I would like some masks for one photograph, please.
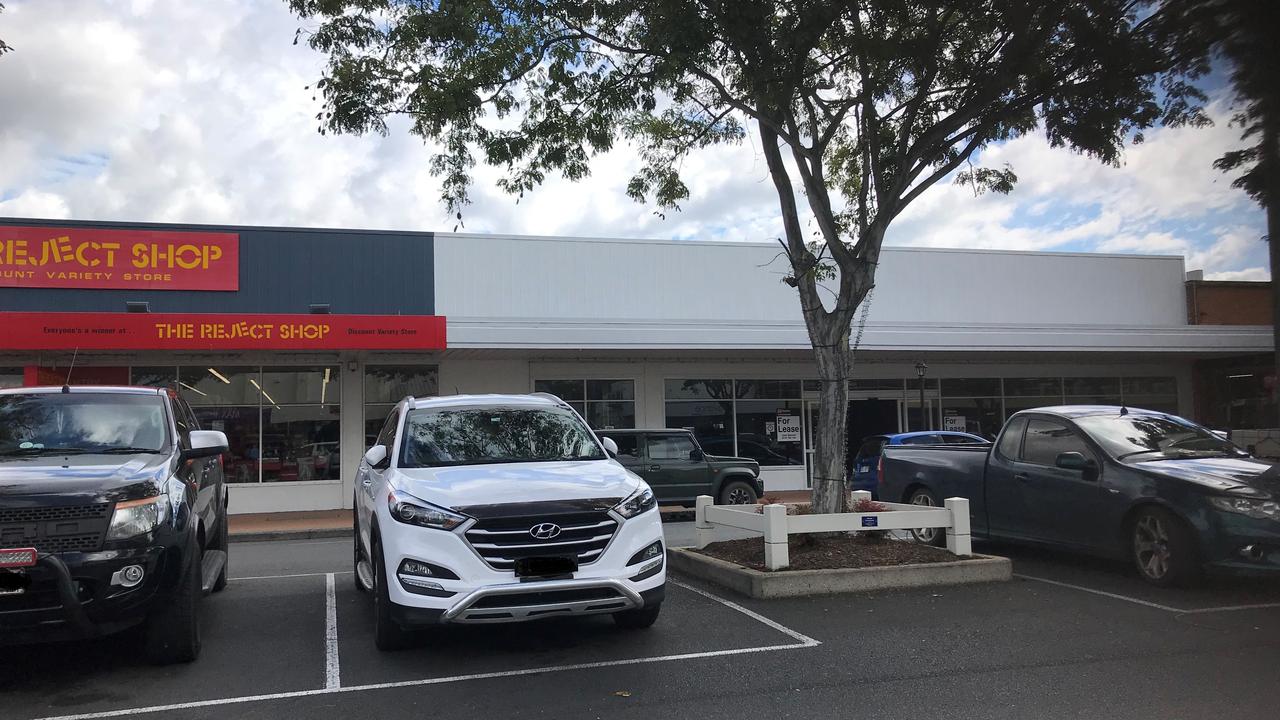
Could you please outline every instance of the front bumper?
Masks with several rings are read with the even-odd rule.
[[[1280,573],[1280,522],[1274,520],[1254,518],[1234,513],[1213,511],[1207,536],[1202,538],[1202,547],[1206,564],[1211,567],[1249,573]]]
[[[665,553],[659,556],[661,563],[654,572],[651,561],[627,564],[636,553],[663,538],[660,516],[656,509],[620,523],[617,531],[597,560],[581,565],[571,577],[542,580],[516,577],[513,571],[495,569],[485,562],[464,537],[466,525],[450,533],[403,524],[379,511],[379,530],[392,614],[400,625],[410,627],[443,623],[511,623],[557,616],[613,613],[643,607],[662,601],[666,578]],[[446,569],[457,578],[438,576],[427,578],[441,589],[427,593],[400,578],[399,571],[404,560],[414,560]]]
[[[167,566],[165,549],[161,546],[85,553],[41,554],[35,567],[4,571],[19,576],[25,586],[20,593],[0,594],[0,645],[6,645],[97,637],[121,631],[145,620],[160,591]],[[131,588],[112,583],[113,575],[128,565],[138,565],[144,568],[143,582]]]

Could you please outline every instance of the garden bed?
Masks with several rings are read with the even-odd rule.
[[[766,570],[764,544],[757,538],[742,539],[712,543],[695,552],[759,571],[777,572],[883,567],[972,560],[975,556],[959,557],[942,548],[891,539],[876,539],[860,535],[838,535],[834,537],[816,537],[808,535],[795,535],[788,538],[790,566],[782,570],[770,571]]]

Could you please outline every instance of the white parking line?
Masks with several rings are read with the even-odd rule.
[[[321,572],[311,573],[283,574],[279,575],[236,577],[230,578],[230,581],[268,580],[294,578],[311,577],[323,577],[331,575],[339,575],[350,574],[354,571],[337,571],[330,573]]]
[[[197,701],[164,705],[47,717],[39,720],[89,720],[99,718],[125,717],[170,711],[359,692],[447,684],[469,681],[535,675],[571,671],[739,655],[816,647],[821,642],[709,592],[669,579],[669,583],[691,591],[745,615],[798,641],[793,643],[775,645],[689,653],[512,670],[343,687],[327,683],[324,689],[295,691]],[[332,590],[334,573],[327,573],[326,591]],[[334,615],[334,636],[336,641],[336,615]],[[336,643],[333,660],[336,671]]]
[[[325,633],[326,653],[326,689],[334,689],[341,687],[336,605],[335,582],[335,573],[327,573],[326,578],[326,629]]]
[[[1087,587],[1029,575],[1014,573],[1014,577],[1062,587],[1148,607],[1176,614],[1199,614],[1273,608],[1280,607],[1280,602],[1187,609],[1175,607]]]

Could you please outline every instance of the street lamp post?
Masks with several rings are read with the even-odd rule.
[[[928,416],[925,400],[925,386],[924,382],[928,367],[926,363],[922,360],[915,365],[916,370],[919,382],[921,422],[921,430],[928,430],[932,429],[930,420],[925,420]]]

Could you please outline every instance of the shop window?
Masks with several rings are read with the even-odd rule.
[[[426,397],[438,395],[438,367],[433,365],[371,365],[365,367],[364,388],[365,447],[371,447],[394,405],[407,396]]]
[[[672,380],[665,380],[665,397],[670,400],[679,399],[702,399],[721,400],[733,398],[732,384],[731,380],[680,379]]]
[[[941,379],[941,395],[945,398],[959,398],[992,397],[998,398],[1002,396],[1002,387],[1000,378],[956,379]]]
[[[1063,403],[1062,396],[1057,395],[1055,396],[1029,397],[1006,397],[1004,400],[1004,410],[1006,418],[1010,417],[1017,412],[1031,409],[1044,407],[1059,406]]]
[[[576,379],[572,380],[534,380],[534,392],[550,393],[569,403],[596,430],[635,428],[635,381],[630,379],[604,380],[595,379],[589,380]]]
[[[757,460],[764,467],[803,465],[803,440],[791,428],[800,426],[802,381],[796,380],[747,379],[739,380],[670,379],[665,381],[667,427],[691,429],[709,454],[747,457]],[[781,427],[780,414],[794,418],[794,426]]]
[[[695,401],[673,402],[666,402],[665,423],[667,427],[692,430],[708,454],[734,455],[733,405],[731,401],[714,402],[710,401]]]
[[[1121,393],[1121,383],[1119,377],[1091,377],[1087,378],[1064,378],[1065,394],[1069,397],[1108,397],[1119,398]]]
[[[995,438],[1003,424],[1004,419],[1001,397],[987,398],[960,398],[944,397],[942,401],[942,430],[965,432],[991,440]]]
[[[736,380],[734,384],[735,388],[735,397],[741,399],[797,399],[801,397],[801,383],[797,380]]]
[[[779,415],[790,415],[797,419],[796,426],[802,409],[800,401],[739,400],[735,406],[737,448],[734,454],[755,460],[763,466],[790,466],[803,464],[803,445],[798,433],[792,434],[780,427]]]
[[[175,377],[179,395],[191,405],[202,428],[223,431],[228,437],[229,451],[225,457],[226,481],[244,483],[341,479],[338,367],[334,366],[296,367],[207,366],[131,368],[134,384],[162,387]]]
[[[178,389],[178,368],[174,366],[161,366],[153,367],[135,366],[130,368],[130,384],[136,386]],[[184,395],[190,404],[190,398]]]
[[[0,388],[22,387],[24,384],[24,372],[22,368],[8,367],[0,367]]]
[[[854,379],[849,381],[849,389],[852,391],[877,391],[881,390],[892,391],[900,394],[904,388],[904,379]]]
[[[1122,379],[1123,395],[1177,395],[1177,382],[1175,377],[1126,377]]]
[[[340,372],[337,366],[327,367],[293,368],[267,367],[263,368],[261,384],[265,399],[268,395],[272,404],[286,405],[293,404],[314,404],[321,405],[340,402],[339,385]]]
[[[179,391],[182,397],[193,406],[258,405],[261,387],[260,367],[223,366],[190,366],[180,368],[178,373]]]
[[[365,368],[364,387],[364,400],[366,404],[388,404],[393,405],[407,396],[421,397],[438,395],[438,367],[433,365],[372,365]]]
[[[339,407],[335,405],[325,406],[289,405],[284,406],[264,405],[262,409],[261,476],[263,482],[327,480],[336,480],[341,478]]]
[[[1004,396],[1009,397],[1051,397],[1055,398],[1051,404],[1056,405],[1061,404],[1063,392],[1062,385],[1062,378],[1005,378],[1003,382],[1004,388]]]

